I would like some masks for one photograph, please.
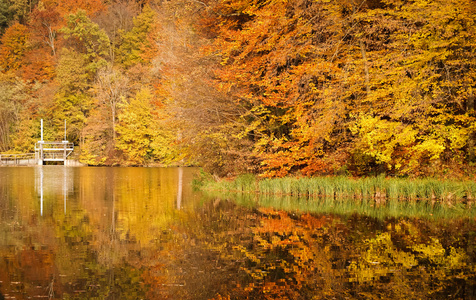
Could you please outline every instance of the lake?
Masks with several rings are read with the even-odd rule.
[[[402,204],[402,208],[386,206],[366,208],[340,203],[328,203],[323,199],[312,202],[308,200],[249,195],[244,198],[205,194],[193,190],[191,183],[198,168],[116,168],[40,166],[0,168],[0,299],[312,299],[476,299],[476,223],[472,207],[437,208],[425,203]]]

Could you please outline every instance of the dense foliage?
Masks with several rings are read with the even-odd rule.
[[[350,172],[357,175],[380,173],[399,175],[465,175],[475,162],[476,14],[474,0],[366,0],[362,1],[290,0],[176,0],[172,1],[88,0],[72,2],[64,0],[25,1],[11,0],[0,5],[0,28],[2,32],[0,52],[0,152],[31,152],[35,141],[39,139],[40,119],[44,119],[47,139],[62,140],[64,120],[68,123],[67,138],[80,147],[80,160],[92,165],[136,165],[182,163],[199,164],[220,175],[253,172],[268,176],[331,174]]]

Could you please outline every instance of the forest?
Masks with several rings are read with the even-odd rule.
[[[331,174],[457,177],[474,176],[476,131],[476,4],[474,0],[127,0],[0,0],[0,153],[30,153],[40,138],[40,119],[44,120],[45,140],[63,141],[65,119],[67,139],[75,144],[77,159],[86,164],[112,166],[195,165],[219,176],[253,173],[268,177],[327,175]]]

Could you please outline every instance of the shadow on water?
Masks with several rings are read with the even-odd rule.
[[[476,297],[476,226],[472,207],[447,207],[415,201],[410,203],[359,201],[312,200],[289,197],[213,195],[206,195],[193,191],[190,183],[197,170],[192,168],[75,168],[59,166],[45,166],[30,168],[0,168],[0,291],[6,299],[46,298],[51,299],[376,299],[471,299]]]

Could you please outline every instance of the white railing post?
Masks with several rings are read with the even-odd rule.
[[[63,142],[63,150],[64,148],[63,157],[63,162],[65,166],[66,164],[67,153],[67,149],[68,141],[66,139],[66,132],[65,135],[65,140],[61,141]],[[66,127],[66,122],[65,125]]]
[[[39,142],[40,146],[40,150],[39,155],[40,156],[38,162],[39,165],[43,165],[44,155],[43,150],[43,146],[44,142],[42,141]]]

